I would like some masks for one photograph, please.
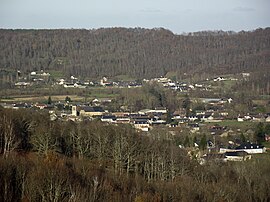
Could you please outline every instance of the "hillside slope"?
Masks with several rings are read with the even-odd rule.
[[[17,69],[25,71],[42,70],[58,70],[62,71],[67,75],[73,74],[78,76],[89,77],[124,75],[128,75],[137,78],[146,78],[164,75],[170,73],[179,77],[185,73],[206,77],[210,74],[222,74],[243,72],[250,71],[262,71],[270,68],[270,28],[262,29],[258,29],[252,32],[241,32],[237,33],[227,32],[199,32],[186,35],[176,35],[169,31],[164,29],[150,29],[136,28],[132,29],[122,28],[104,28],[95,30],[4,30],[0,30],[0,69]]]

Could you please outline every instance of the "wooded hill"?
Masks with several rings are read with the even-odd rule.
[[[125,201],[129,202],[159,202],[236,201],[270,201],[270,174],[269,170],[270,154],[265,154],[254,156],[249,161],[225,163],[214,161],[201,165],[197,162],[195,149],[188,155],[187,151],[177,146],[183,143],[189,145],[196,139],[181,131],[180,135],[174,135],[159,128],[147,134],[138,133],[128,125],[110,125],[95,121],[83,121],[79,123],[60,121],[50,121],[48,113],[26,109],[20,110],[4,109],[0,107],[0,201],[10,202],[19,201],[26,202],[30,201],[69,202]],[[204,135],[200,135],[200,145],[205,145],[206,140]],[[259,132],[265,126],[258,126]]]
[[[61,71],[68,76],[72,74],[77,76],[94,78],[104,76],[128,75],[134,78],[147,78],[168,75],[172,75],[179,78],[186,73],[190,75],[196,75],[203,79],[210,75],[259,71],[266,71],[270,66],[270,28],[262,29],[258,29],[254,31],[248,32],[243,31],[238,33],[218,31],[214,32],[209,31],[193,33],[182,35],[177,35],[168,30],[162,28],[158,29],[150,29],[136,28],[132,29],[122,28],[100,28],[102,29],[82,30],[73,29],[69,30],[0,30],[0,69],[10,69],[28,71],[41,70],[56,70]]]

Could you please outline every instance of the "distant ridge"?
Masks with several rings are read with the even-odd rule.
[[[163,75],[170,74],[180,77],[187,74],[203,77],[208,77],[209,75],[260,71],[266,71],[270,66],[270,28],[260,29],[249,31],[234,32],[230,31],[206,31],[177,35],[170,31],[163,28],[148,29],[140,28],[101,28],[89,30],[82,29],[20,30],[0,29],[0,69],[10,69],[26,71],[41,70],[58,70],[63,72],[67,75],[74,75],[84,77],[92,77],[124,75],[128,75],[135,78],[149,78]]]

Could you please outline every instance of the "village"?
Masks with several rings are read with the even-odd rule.
[[[220,161],[241,161],[250,159],[252,154],[262,153],[266,152],[266,148],[259,144],[251,142],[255,132],[254,129],[255,124],[262,123],[270,123],[270,113],[249,113],[234,115],[230,114],[229,106],[233,104],[234,100],[229,97],[217,98],[200,98],[192,99],[188,98],[190,103],[194,102],[198,102],[204,105],[204,109],[180,108],[178,110],[172,111],[165,107],[157,107],[150,109],[141,109],[137,111],[133,111],[124,106],[115,110],[110,107],[115,98],[97,97],[87,102],[77,101],[73,101],[67,95],[64,101],[56,100],[51,100],[50,96],[46,102],[16,102],[0,103],[1,106],[5,108],[20,109],[25,108],[30,109],[48,111],[51,121],[71,121],[76,122],[98,120],[107,124],[129,124],[133,126],[136,131],[147,134],[150,131],[156,128],[164,128],[173,135],[183,132],[188,133],[191,139],[202,134],[207,135],[207,139],[206,152],[199,152],[199,143],[195,141],[188,145],[180,144],[181,148],[188,147],[192,157],[199,158],[201,163],[211,160]],[[207,83],[199,83],[177,82],[165,77],[149,79],[144,79],[140,81],[113,81],[105,77],[101,78],[100,81],[83,81],[73,76],[68,79],[57,79],[52,82],[48,82],[50,79],[50,73],[43,71],[37,72],[31,72],[28,76],[23,78],[18,71],[18,80],[14,84],[15,88],[22,89],[28,88],[37,85],[48,83],[53,86],[60,86],[65,89],[71,89],[102,88],[106,89],[115,88],[140,88],[145,84],[157,84],[163,87],[184,95],[195,90],[204,91],[212,91],[214,87]],[[224,77],[215,77],[210,81],[215,83],[228,80],[233,81],[240,79],[246,79],[251,75],[248,73],[244,73],[237,78],[233,77],[226,78]],[[251,138],[244,142],[239,141],[239,137],[242,133]],[[238,122],[241,127],[242,123],[247,123],[254,127],[248,128],[235,127]],[[269,134],[265,134],[265,141],[270,141]],[[215,139],[224,139],[215,143]]]

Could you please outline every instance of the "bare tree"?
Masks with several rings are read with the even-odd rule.
[[[15,126],[11,116],[7,113],[3,113],[3,114],[0,118],[0,135],[1,141],[1,153],[3,153],[4,157],[7,157],[9,153],[13,151],[17,148],[20,143],[20,139],[16,136],[15,130]]]
[[[31,143],[36,151],[39,153],[47,155],[50,150],[55,150],[56,148],[56,138],[52,133],[52,129],[50,124],[48,127],[45,125],[39,125],[39,127],[36,127],[31,138]]]

